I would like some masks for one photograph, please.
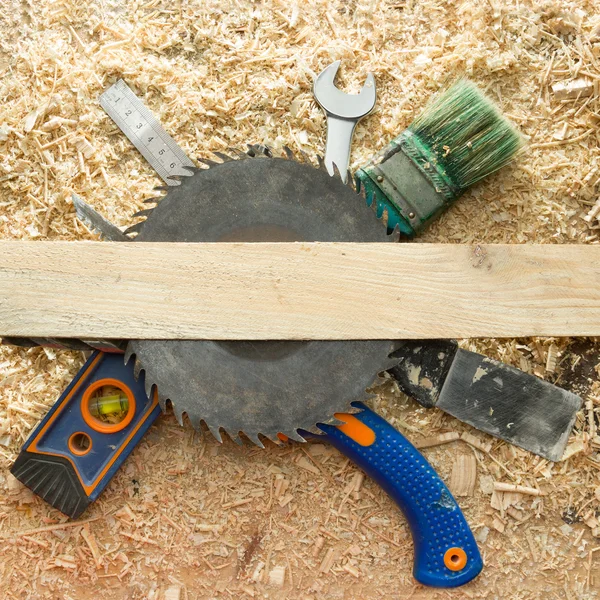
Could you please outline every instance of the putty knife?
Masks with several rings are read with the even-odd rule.
[[[480,430],[500,438],[552,461],[558,461],[562,456],[582,400],[579,396],[513,367],[476,353],[460,349],[453,340],[437,340],[424,344],[418,341],[407,342],[392,355],[399,360],[398,365],[389,371],[403,392],[427,408],[436,407]]]

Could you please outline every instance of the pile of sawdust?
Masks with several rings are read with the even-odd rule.
[[[326,120],[310,94],[314,75],[334,59],[342,59],[342,85],[355,92],[370,69],[376,75],[379,101],[375,113],[358,124],[352,164],[357,167],[409,124],[434,91],[463,73],[487,90],[528,139],[529,147],[516,164],[473,189],[419,239],[424,242],[498,242],[597,243],[599,225],[596,218],[600,169],[600,20],[591,1],[476,0],[460,2],[428,0],[277,1],[207,0],[99,2],[5,0],[0,7],[0,237],[4,239],[94,239],[76,219],[69,195],[73,190],[118,226],[126,226],[159,179],[97,104],[100,92],[121,76],[138,93],[189,156],[209,157],[211,151],[257,142],[322,154]],[[555,465],[476,432],[440,412],[422,409],[385,384],[373,406],[415,442],[450,432],[475,436],[422,450],[440,474],[462,494],[458,499],[476,535],[487,566],[479,579],[458,591],[436,592],[415,586],[411,576],[412,549],[407,525],[387,497],[333,449],[320,444],[262,449],[217,444],[165,417],[151,431],[82,522],[70,523],[11,478],[7,470],[29,433],[83,363],[81,354],[43,349],[0,348],[0,592],[3,598],[165,598],[262,597],[319,598],[436,597],[592,598],[598,595],[599,490],[597,351],[582,355],[585,345],[557,339],[470,342],[464,345],[555,382],[581,385],[586,400],[564,461]],[[508,492],[497,483],[510,483],[541,494]],[[583,80],[583,92],[568,93],[569,81]],[[475,489],[464,483],[476,475]]]

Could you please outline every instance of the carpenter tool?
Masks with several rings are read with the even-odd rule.
[[[109,354],[96,351],[87,361],[42,421],[37,426],[23,447],[11,470],[14,476],[50,504],[70,517],[76,518],[98,497],[126,458],[161,412],[156,392],[146,395],[143,373],[134,374],[133,360],[125,366],[122,354]],[[112,398],[108,403],[105,399],[108,392]]]
[[[327,119],[327,132],[325,158],[325,164],[328,171],[332,176],[338,170],[343,182],[347,182],[350,157],[351,143],[355,127],[359,120],[370,113],[374,109],[376,102],[376,95],[375,80],[372,73],[368,73],[366,80],[359,94],[350,95],[343,92],[336,87],[334,81],[340,65],[339,60],[332,63],[321,72],[314,82],[313,93],[316,100],[326,113]]]
[[[466,80],[460,80],[447,90],[433,99],[421,115],[404,131],[356,172],[355,176],[365,188],[368,197],[377,202],[379,215],[386,210],[388,227],[392,229],[396,227],[405,235],[412,236],[427,225],[469,188],[482,179],[506,165],[523,145],[523,139],[500,113],[495,105],[472,83]]]
[[[77,517],[99,495],[123,460],[160,413],[155,389],[150,400],[144,389],[143,374],[136,377],[133,359],[126,363],[118,356],[96,352],[88,360],[56,404],[30,437],[12,468],[12,473],[37,494],[70,517]],[[414,541],[414,578],[428,586],[453,587],[466,583],[478,575],[482,568],[482,561],[472,533],[458,505],[438,475],[420,453],[390,424],[361,403],[353,403],[356,414],[336,414],[339,425],[320,425],[318,434],[302,432],[305,437],[329,442],[359,466],[391,496],[407,518]]]
[[[476,353],[460,349],[454,340],[438,340],[424,344],[418,341],[408,341],[392,355],[400,361],[389,373],[397,382],[401,390],[427,408],[437,407],[480,430],[530,451],[552,461],[561,460],[578,411],[583,400],[576,395],[520,370]]]

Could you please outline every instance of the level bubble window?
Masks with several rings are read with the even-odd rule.
[[[120,431],[129,425],[135,413],[135,399],[130,389],[122,382],[112,379],[102,379],[91,384],[86,390],[82,399],[81,411],[85,421],[94,430],[103,433],[112,433]]]

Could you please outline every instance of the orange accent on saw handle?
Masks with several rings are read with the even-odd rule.
[[[343,422],[342,424],[337,426],[339,430],[359,444],[366,447],[371,445],[375,442],[376,436],[374,431],[351,414],[345,413],[335,413],[334,417]],[[289,441],[289,437],[282,433],[278,433],[277,437],[284,443]]]
[[[460,571],[466,566],[467,562],[467,556],[465,552],[462,548],[452,547],[447,550],[444,555],[444,563],[446,567],[452,571]]]
[[[336,426],[340,431],[360,445],[366,447],[370,446],[376,441],[376,434],[372,429],[355,417],[354,415],[345,413],[335,413],[335,418],[345,422],[341,425]]]

